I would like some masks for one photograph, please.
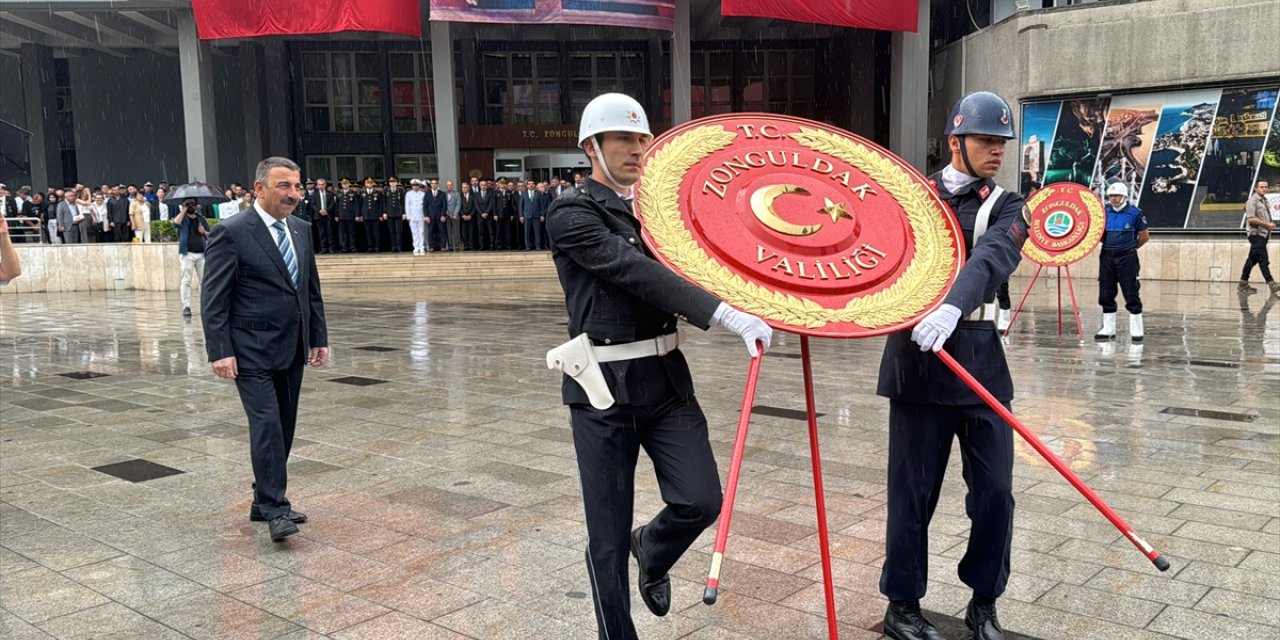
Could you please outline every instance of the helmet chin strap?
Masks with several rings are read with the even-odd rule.
[[[961,159],[968,175],[976,178],[980,177],[970,162],[967,151],[966,136],[962,134],[957,136],[959,143]]]
[[[606,178],[615,192],[633,192],[634,186],[621,185],[612,175],[603,156],[602,149],[597,136],[593,135],[590,139],[597,153],[597,162],[602,169]]]

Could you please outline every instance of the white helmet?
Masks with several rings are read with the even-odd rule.
[[[585,141],[600,133],[615,131],[638,133],[652,136],[646,114],[640,103],[630,96],[619,93],[606,93],[595,98],[585,107],[580,123],[578,147],[582,147]]]
[[[1128,192],[1127,186],[1120,182],[1114,182],[1107,188],[1106,193],[1107,197],[1118,195],[1127,198]]]

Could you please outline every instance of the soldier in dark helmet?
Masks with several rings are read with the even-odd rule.
[[[879,374],[878,394],[890,398],[887,537],[880,589],[890,601],[884,623],[886,636],[899,640],[938,640],[943,638],[921,612],[919,601],[926,593],[928,556],[928,526],[936,507],[953,440],[959,440],[968,490],[965,507],[971,522],[969,545],[959,565],[959,578],[974,591],[964,619],[977,640],[999,640],[1004,637],[996,613],[996,600],[1004,591],[1009,575],[1014,502],[1012,495],[1013,431],[933,353],[944,348],[1007,407],[1013,398],[1013,386],[996,326],[995,294],[1018,265],[1028,230],[1024,199],[1004,190],[992,181],[1003,160],[1007,141],[1014,138],[1011,109],[1001,97],[987,91],[968,94],[953,107],[945,131],[951,154],[950,164],[932,177],[941,196],[955,212],[964,234],[965,262],[942,306],[924,317],[912,330],[888,336]]]

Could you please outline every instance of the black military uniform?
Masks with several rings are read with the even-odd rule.
[[[356,223],[362,216],[362,202],[361,197],[352,184],[344,179],[341,184],[343,189],[337,199],[337,211],[338,215],[340,252],[345,253],[356,253]]]
[[[696,399],[687,362],[678,348],[667,354],[602,364],[603,375],[617,403],[605,410],[593,409],[584,390],[566,375],[562,387],[563,402],[570,406],[571,424],[580,474],[589,540],[586,555],[601,638],[620,640],[637,638],[630,612],[628,565],[636,459],[641,446],[652,457],[666,508],[639,531],[645,564],[642,575],[663,576],[706,527],[717,519],[722,498],[715,460],[708,440],[707,423]],[[679,277],[654,259],[640,240],[640,227],[629,204],[608,187],[589,179],[580,195],[556,200],[546,216],[554,260],[566,298],[571,338],[586,333],[597,346],[648,340],[675,332],[678,317],[702,329],[708,328],[721,301]]]
[[[367,178],[365,182],[365,189],[360,195],[362,205],[361,209],[364,225],[367,245],[366,252],[371,253],[376,253],[380,251],[381,237],[380,229],[382,218],[385,214],[383,194],[376,189],[372,178]]]
[[[496,211],[497,219],[497,245],[500,250],[510,250],[515,248],[512,241],[514,236],[513,227],[515,223],[516,207],[513,191],[504,188],[498,191]]]
[[[306,185],[307,189],[303,191],[303,195],[301,200],[295,208],[292,215],[309,223],[312,221],[315,214],[314,189],[315,191],[314,182],[309,180]]]
[[[387,223],[390,248],[391,252],[401,252],[404,240],[403,230],[404,226],[405,202],[406,190],[399,188],[397,180],[397,186],[393,188],[389,186],[383,195],[384,201],[384,211]],[[388,183],[395,179],[393,177],[388,179]]]
[[[953,439],[959,439],[968,493],[965,504],[971,527],[968,546],[958,568],[959,578],[975,592],[967,617],[977,618],[987,634],[978,638],[999,637],[993,602],[1004,592],[1009,575],[1014,503],[1012,494],[1013,430],[936,356],[913,342],[910,330],[888,335],[879,373],[877,393],[890,399],[886,553],[879,590],[891,601],[886,627],[898,603],[916,603],[926,592],[929,549],[928,527],[939,498]],[[944,302],[959,309],[962,318],[945,344],[947,351],[1007,408],[1015,393],[991,304],[998,289],[1016,269],[1027,234],[1024,198],[1013,192],[1001,192],[991,179],[975,179],[948,192],[941,173],[931,176],[941,196],[954,211],[964,235],[965,263]],[[986,199],[993,198],[985,232],[975,241],[974,228]],[[1006,138],[1013,136],[1006,104],[1003,123],[1009,129]],[[929,637],[933,635],[886,634],[892,637]],[[984,603],[990,610],[975,610],[976,603]]]

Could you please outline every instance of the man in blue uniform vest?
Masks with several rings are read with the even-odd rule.
[[[632,208],[633,187],[641,176],[641,158],[652,137],[643,107],[630,96],[613,93],[597,97],[584,108],[578,141],[592,162],[592,176],[578,192],[555,200],[545,215],[554,261],[566,298],[571,340],[548,353],[548,365],[563,372],[562,396],[570,411],[572,435],[579,468],[588,536],[586,557],[600,639],[633,640],[638,637],[630,613],[628,552],[637,558],[640,596],[652,613],[663,617],[670,608],[670,568],[719,514],[722,498],[715,460],[708,439],[707,422],[695,396],[687,363],[679,348],[678,319],[704,330],[716,324],[739,334],[754,357],[758,340],[767,349],[772,332],[761,319],[736,310],[657,262],[640,240],[640,227]],[[635,467],[641,446],[653,461],[665,508],[644,526],[632,530]]]
[[[972,522],[968,548],[959,565],[959,578],[974,591],[964,619],[977,640],[999,640],[1004,637],[996,615],[995,601],[1004,591],[1009,574],[1014,502],[1012,495],[1013,431],[933,354],[944,347],[1006,407],[1013,398],[1013,386],[996,326],[995,293],[1017,267],[1028,232],[1024,198],[993,183],[1003,159],[1007,141],[1014,137],[1011,109],[1001,97],[986,91],[966,95],[953,108],[945,130],[951,153],[951,163],[932,177],[942,198],[953,208],[963,231],[966,261],[941,307],[923,318],[912,331],[889,335],[880,367],[877,393],[890,399],[887,536],[880,590],[891,601],[884,620],[885,634],[897,640],[941,640],[941,635],[922,614],[919,604],[927,586],[928,526],[937,503],[953,439],[959,439],[968,489],[966,512]]]
[[[1129,189],[1122,183],[1116,182],[1107,187],[1106,221],[1105,232],[1099,257],[1099,302],[1103,311],[1102,327],[1094,337],[1098,340],[1110,340],[1116,336],[1117,286],[1123,294],[1130,320],[1130,337],[1133,342],[1142,343],[1144,336],[1144,324],[1142,316],[1142,304],[1139,295],[1139,274],[1140,266],[1137,250],[1149,240],[1148,225],[1145,216],[1138,208],[1127,201]]]

